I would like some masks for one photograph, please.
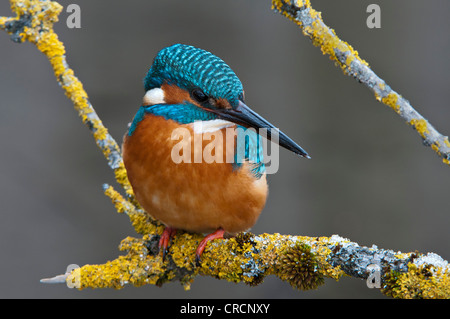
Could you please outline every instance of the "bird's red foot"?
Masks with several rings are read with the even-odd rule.
[[[221,228],[218,228],[217,230],[210,234],[204,237],[204,238],[200,243],[197,248],[195,257],[197,266],[201,265],[201,256],[208,242],[215,239],[223,239],[225,231]]]
[[[161,251],[162,248],[162,254],[163,262],[168,251],[168,247],[171,239],[175,234],[177,231],[176,229],[169,227],[165,227],[165,228],[160,238],[159,245],[159,250]]]

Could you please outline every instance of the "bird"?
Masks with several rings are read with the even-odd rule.
[[[157,53],[143,81],[145,92],[142,103],[124,135],[122,146],[123,159],[129,180],[137,200],[146,212],[165,226],[158,245],[164,259],[169,250],[170,242],[179,230],[206,235],[196,248],[195,261],[200,265],[202,253],[210,240],[232,237],[253,227],[265,205],[268,193],[262,138],[258,130],[265,129],[269,140],[274,140],[275,132],[278,136],[278,145],[302,157],[310,158],[307,152],[286,135],[244,103],[244,90],[241,81],[231,68],[221,59],[208,51],[187,44],[175,44],[164,48]],[[212,139],[214,134],[214,149],[210,152],[216,160],[201,160]]]

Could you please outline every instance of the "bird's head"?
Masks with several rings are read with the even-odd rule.
[[[211,53],[188,45],[175,44],[160,51],[155,58],[151,67],[144,79],[144,85],[146,93],[143,99],[143,109],[147,108],[152,113],[186,124],[201,120],[209,120],[218,119],[231,122],[249,128],[254,128],[257,133],[260,128],[267,129],[267,138],[272,138],[271,130],[276,129],[273,125],[248,107],[244,102],[244,92],[242,83],[230,67],[222,60]],[[279,138],[279,145],[301,156],[309,158],[308,154],[298,145],[281,131],[277,131]],[[130,132],[134,129],[132,124]]]

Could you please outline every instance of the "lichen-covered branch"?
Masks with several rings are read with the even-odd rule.
[[[57,81],[64,91],[66,95],[72,102],[83,122],[91,131],[97,144],[106,158],[110,167],[114,170],[117,181],[125,190],[128,196],[132,198],[133,194],[127,179],[126,171],[122,161],[120,149],[117,143],[108,132],[89,101],[88,96],[81,83],[67,63],[65,54],[66,54],[64,46],[53,29],[53,24],[58,21],[58,17],[63,7],[55,1],[21,0],[11,0],[10,2],[12,11],[16,14],[16,17],[0,17],[0,29],[5,30],[11,37],[14,42],[21,43],[27,41],[36,45],[39,51],[45,54],[49,61],[52,67]]]
[[[370,266],[377,265],[380,272],[380,286],[382,293],[397,298],[450,298],[450,264],[434,253],[422,254],[417,252],[405,253],[371,247],[362,247],[355,243],[336,235],[329,237],[313,237],[272,234],[255,235],[251,233],[240,233],[236,237],[210,243],[202,256],[202,264],[197,268],[195,261],[195,251],[203,237],[199,234],[180,232],[174,238],[168,254],[164,262],[158,250],[158,243],[163,227],[142,210],[138,210],[109,185],[104,185],[105,194],[111,198],[118,212],[128,215],[137,233],[142,234],[141,238],[128,237],[121,242],[120,248],[125,254],[114,260],[101,265],[86,265],[61,277],[48,280],[69,283],[77,282],[79,288],[112,288],[119,289],[128,284],[138,286],[149,284],[160,286],[167,282],[179,281],[187,290],[197,275],[209,276],[233,282],[240,282],[253,286],[262,283],[266,276],[274,275],[291,284],[293,288],[304,290],[315,289],[324,283],[324,278],[331,278],[337,280],[344,275],[366,280],[372,273]]]
[[[371,247],[363,247],[337,235],[329,237],[312,237],[271,234],[255,235],[251,233],[241,233],[233,238],[211,242],[203,254],[201,267],[195,264],[195,251],[202,235],[180,232],[175,237],[164,262],[158,251],[159,235],[163,231],[144,215],[129,215],[133,223],[142,234],[141,238],[128,237],[121,242],[120,249],[126,253],[112,261],[99,265],[86,265],[61,277],[57,276],[55,280],[68,283],[77,282],[80,289],[91,288],[112,288],[119,289],[127,285],[141,286],[147,284],[160,286],[167,282],[179,281],[187,290],[196,276],[201,275],[254,286],[262,283],[266,276],[274,275],[291,284],[294,288],[303,290],[314,289],[324,283],[324,278],[331,278],[337,280],[344,275],[366,280],[371,274],[371,266],[375,265],[379,266],[381,290],[384,294],[397,298],[450,298],[450,265],[437,254],[403,253]]]
[[[249,233],[242,233],[233,238],[210,242],[203,254],[201,266],[196,266],[194,258],[196,248],[202,236],[180,231],[174,238],[164,262],[158,251],[158,242],[164,227],[157,221],[152,219],[136,202],[125,171],[119,146],[110,135],[95,112],[82,85],[66,61],[64,46],[53,30],[53,24],[57,22],[61,7],[57,2],[45,0],[10,0],[12,10],[17,17],[0,17],[0,29],[5,30],[14,42],[29,41],[48,57],[53,69],[56,79],[74,105],[84,123],[92,132],[96,142],[114,171],[116,179],[125,191],[126,198],[108,184],[103,186],[105,194],[110,198],[118,212],[127,214],[140,238],[127,237],[120,245],[120,250],[126,252],[115,260],[99,265],[86,265],[62,275],[42,281],[50,283],[64,283],[81,289],[102,287],[121,288],[128,283],[137,286],[148,284],[161,285],[167,282],[180,281],[187,290],[196,276],[201,275],[254,285],[260,284],[267,275],[275,275],[299,289],[314,289],[323,283],[325,278],[339,279],[343,275],[364,279],[371,275],[371,265],[377,265],[380,269],[382,291],[389,296],[405,298],[450,298],[450,268],[447,262],[435,254],[399,253],[374,247],[367,248],[335,235],[331,237],[308,237],[273,234],[256,235]],[[324,26],[318,14],[309,6],[309,1],[301,2],[296,6],[280,1],[273,1],[274,7],[301,25],[306,34],[310,33],[314,42],[318,44],[350,74],[363,79],[367,72],[366,65],[348,45],[337,41],[333,31]],[[377,92],[377,96],[386,103],[398,106],[398,113],[403,114],[411,106],[379,80],[369,78],[364,81]],[[421,128],[421,118],[417,118],[417,122],[411,123],[424,134],[426,141],[434,134],[428,122]],[[443,147],[433,140],[430,144],[441,151]]]
[[[352,46],[338,38],[334,30],[327,26],[322,20],[321,13],[313,9],[309,0],[272,0],[272,9],[279,12],[300,27],[304,35],[311,39],[312,43],[320,48],[323,54],[328,55],[342,70],[346,74],[353,77],[368,87],[374,94],[377,100],[390,107],[418,132],[426,146],[430,146],[442,159],[445,164],[450,165],[450,143],[448,137],[441,134],[420,114],[419,114],[403,96],[396,92],[371,70],[367,62],[360,58],[357,51]]]

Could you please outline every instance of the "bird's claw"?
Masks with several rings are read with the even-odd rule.
[[[225,231],[221,228],[218,228],[217,230],[210,234],[204,237],[204,238],[200,243],[197,248],[195,258],[196,265],[199,266],[201,265],[201,256],[208,242],[215,239],[223,239]]]
[[[163,232],[160,238],[159,244],[159,248],[160,252],[162,249],[162,256],[163,262],[165,259],[166,254],[167,256],[169,244],[171,239],[175,234],[176,233],[176,229],[170,227],[166,227]]]
[[[208,242],[215,239],[223,239],[225,231],[221,227],[209,235],[205,236],[198,246],[196,252],[195,256],[195,260],[196,266],[201,266],[201,256]],[[162,258],[164,262],[166,256],[168,252],[168,249],[171,239],[175,234],[177,230],[170,227],[166,227],[161,235],[159,242],[159,247],[160,253],[162,250]]]

